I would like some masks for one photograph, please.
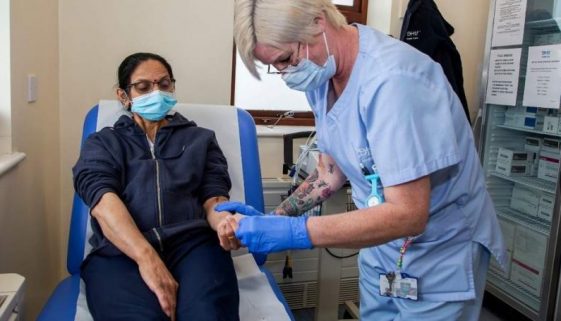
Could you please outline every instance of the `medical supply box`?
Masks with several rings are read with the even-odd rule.
[[[510,176],[527,176],[531,175],[532,168],[534,160],[535,154],[534,152],[524,151],[517,151],[506,148],[500,147],[497,155],[496,172],[503,175]]]

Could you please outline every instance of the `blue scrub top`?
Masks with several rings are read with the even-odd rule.
[[[467,121],[460,101],[449,84],[440,66],[425,55],[406,44],[365,26],[355,25],[359,32],[359,52],[346,88],[327,113],[329,83],[306,94],[315,115],[319,149],[332,157],[351,183],[354,203],[363,209],[371,188],[361,171],[360,162],[368,167],[376,164],[383,186],[392,186],[408,182],[429,175],[431,185],[430,217],[425,232],[412,243],[403,260],[403,272],[419,278],[419,299],[431,301],[457,301],[475,298],[472,262],[472,242],[478,242],[487,248],[504,267],[506,256],[505,248],[493,204],[485,187],[484,175],[474,143],[472,131]],[[396,264],[403,238],[382,245],[361,250],[360,261],[362,267],[361,286],[366,286],[381,273],[397,270]]]

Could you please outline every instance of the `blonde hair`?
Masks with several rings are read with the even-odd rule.
[[[312,38],[320,32],[319,26],[313,22],[323,13],[328,23],[338,29],[347,24],[346,18],[342,15],[330,0],[236,0],[235,5],[234,30],[235,41],[242,60],[253,76],[259,78],[255,62],[255,57],[253,52],[257,42],[267,45],[278,47],[284,43],[297,42],[311,42]]]

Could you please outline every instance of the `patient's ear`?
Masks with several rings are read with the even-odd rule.
[[[119,88],[118,88],[116,92],[118,100],[119,100],[126,110],[130,108],[130,99],[129,99],[127,94],[123,89]]]

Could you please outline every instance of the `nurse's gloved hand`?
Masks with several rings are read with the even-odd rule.
[[[239,222],[239,226],[235,233],[237,237],[243,245],[247,246],[250,252],[255,253],[265,254],[291,249],[311,249],[313,246],[309,237],[306,225],[308,218],[307,216],[293,217],[274,215],[263,215],[259,216],[250,216],[242,218]]]
[[[234,213],[239,213],[248,216],[261,216],[265,214],[257,210],[251,206],[243,203],[237,202],[224,202],[219,204],[215,207],[215,211],[221,212],[222,211],[228,211]]]

